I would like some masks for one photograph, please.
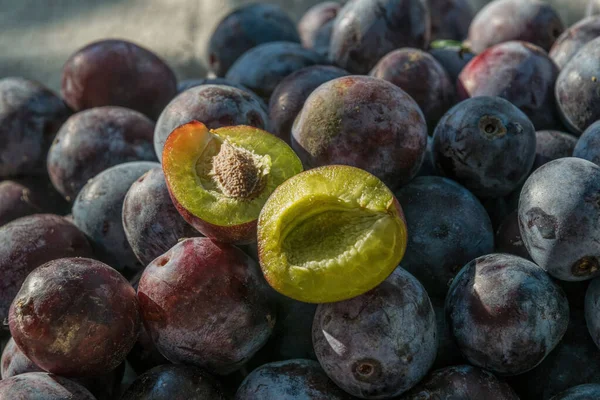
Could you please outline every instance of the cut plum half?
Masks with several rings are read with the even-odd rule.
[[[260,264],[264,275],[271,286],[280,293],[297,300],[310,303],[323,303],[339,301],[358,296],[375,287],[388,277],[399,264],[406,250],[407,238],[407,228],[402,209],[392,192],[375,176],[359,168],[339,165],[332,165],[312,169],[299,174],[283,183],[275,190],[262,209],[258,222],[258,247]]]
[[[164,146],[162,165],[170,195],[178,211],[188,223],[209,238],[226,243],[247,244],[256,241],[256,222],[262,208],[270,194],[283,182],[302,171],[301,161],[285,142],[271,134],[257,128],[246,126],[223,127],[215,130],[209,130],[202,122],[192,121],[175,129],[169,136]]]

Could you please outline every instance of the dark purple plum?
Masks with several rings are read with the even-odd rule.
[[[452,82],[456,82],[462,70],[475,56],[470,50],[459,45],[436,47],[429,50],[429,52],[444,68],[448,74]]]
[[[328,56],[330,45],[331,36],[335,19],[342,5],[338,2],[332,1],[325,1],[315,5],[307,10],[299,21],[297,26],[300,36],[302,45],[306,48],[311,49],[324,56]]]
[[[73,201],[83,186],[93,177],[110,167],[123,163],[133,161],[156,161],[153,145],[154,122],[144,115],[136,111],[120,107],[110,106],[105,106],[82,111],[71,116],[61,128],[57,134],[48,154],[47,165],[49,175],[56,189],[69,201]]]
[[[480,53],[488,48],[501,43],[515,40],[524,41],[534,44],[548,51],[565,29],[560,17],[548,2],[536,0],[494,0],[489,3],[476,14],[470,26],[468,40],[470,46],[475,53]]]
[[[18,218],[33,214],[42,212],[41,199],[35,197],[33,193],[26,186],[14,181],[5,180],[5,181],[0,182],[0,226],[1,226]]]
[[[43,176],[29,176],[13,179],[14,182],[27,188],[29,192],[27,196],[31,199],[36,199],[36,203],[41,206],[41,211],[47,213],[51,213],[59,215],[65,215],[70,213],[71,205],[55,188],[47,174]]]
[[[536,155],[532,170],[535,170],[547,163],[556,159],[572,156],[577,142],[577,138],[569,134],[557,131],[548,131],[536,131]]]
[[[183,238],[201,236],[196,230],[184,221],[173,204],[167,187],[162,168],[153,168],[142,176],[132,184],[124,199],[122,220],[125,233],[130,246],[140,262],[145,266],[158,257],[166,252]]]
[[[445,302],[443,298],[436,298],[432,297],[431,300],[435,314],[438,334],[438,349],[435,361],[432,367],[436,369],[462,364],[465,362],[464,358],[456,342],[446,319],[445,308]]]
[[[97,400],[89,391],[82,386],[68,379],[52,374],[40,372],[33,372],[12,377],[4,380],[0,380],[0,399],[5,400]]]
[[[600,398],[600,384],[596,383],[591,383],[577,386],[553,396],[550,400],[591,400]]]
[[[359,74],[367,74],[383,56],[398,48],[409,47],[424,49],[428,46],[431,34],[431,21],[428,7],[425,0],[350,0],[341,9],[334,23],[330,41],[329,57],[332,62],[352,73]]]
[[[226,79],[222,78],[206,78],[202,79],[191,79],[178,82],[177,90],[179,94],[193,87],[205,85],[218,85],[234,87],[238,89],[247,91],[251,92],[249,89],[240,84],[235,83],[231,82]]]
[[[298,155],[306,168],[335,164],[344,164],[361,168],[375,175],[393,189],[407,183],[417,174],[425,157],[427,142],[427,127],[423,114],[414,100],[400,88],[382,79],[364,76],[349,76],[335,79],[323,84],[311,93],[292,127],[292,147]]]
[[[69,109],[59,96],[37,82],[14,77],[0,79],[0,136],[2,143],[0,150],[0,179],[25,175],[43,175],[45,171],[44,161],[55,134],[71,113]]]
[[[121,398],[123,400],[140,400],[159,399],[182,400],[226,400],[227,398],[223,393],[221,386],[212,376],[200,369],[192,366],[176,365],[162,365],[144,373],[134,381]]]
[[[409,234],[406,252],[400,266],[415,276],[423,285],[430,296],[444,298],[454,277],[463,266],[475,258],[493,252],[494,248],[494,233],[490,219],[486,211],[478,199],[465,188],[453,181],[442,177],[429,176],[416,178],[407,185],[398,190],[395,194],[403,209]],[[451,209],[451,213],[444,211]]]
[[[122,221],[122,212],[124,199],[131,185],[141,176],[151,169],[161,165],[157,163],[140,161],[120,164],[105,170],[93,178],[82,188],[74,202],[72,212],[75,225],[89,238],[95,253],[98,258],[119,271],[130,270],[137,270],[143,267],[139,262],[127,240]]]
[[[19,349],[38,366],[47,371],[61,375],[79,377],[99,375],[109,373],[122,363],[136,341],[140,324],[139,305],[133,287],[116,270],[98,261],[85,258],[63,258],[46,263],[35,269],[27,278],[12,304],[9,313],[9,324],[11,333]]]
[[[110,39],[94,42],[78,50],[67,61],[63,69],[61,91],[66,103],[76,111],[103,106],[120,106],[136,110],[155,120],[167,104],[177,94],[177,83],[175,75],[168,65],[154,53],[136,44],[123,40]]]
[[[600,382],[600,351],[593,342],[586,327],[583,312],[577,309],[571,308],[571,316],[569,326],[565,335],[556,348],[546,357],[542,363],[532,370],[524,374],[509,378],[509,383],[522,399],[548,399],[557,394],[578,385]],[[574,366],[585,366],[580,368]]]
[[[572,152],[573,157],[581,158],[592,162],[595,164],[600,166],[600,121],[595,122],[586,129],[576,143]]]
[[[337,78],[349,75],[347,72],[339,68],[331,66],[311,66],[299,70],[291,74],[282,80],[280,84],[276,87],[270,99],[269,106],[269,116],[271,123],[271,128],[270,132],[278,136],[289,144],[291,140],[291,131],[295,119],[302,109],[305,102],[309,95],[318,87],[324,83]]]
[[[443,66],[430,54],[422,50],[410,48],[402,48],[391,52],[386,55],[378,62],[370,73],[370,75],[390,82],[399,87],[412,97],[419,106],[425,116],[430,131],[432,132],[442,116],[455,103],[455,91],[454,86]]]
[[[600,279],[594,279],[590,284],[587,290],[585,300],[585,317],[587,326],[591,336],[596,345],[600,348]]]
[[[585,13],[586,17],[592,16],[600,14],[600,0],[588,0],[588,2]]]
[[[518,210],[514,210],[503,221],[496,233],[495,240],[495,248],[497,253],[503,253],[512,254],[526,259],[532,261],[530,256],[521,237],[518,215]]]
[[[555,62],[559,68],[563,68],[580,49],[588,42],[600,36],[600,18],[596,17],[588,17],[578,22],[563,32],[563,33],[556,41],[550,50],[549,55]]]
[[[569,319],[569,306],[567,298],[561,288],[553,282],[543,269],[528,260],[509,254],[490,254],[473,260],[460,271],[453,282],[446,299],[446,312],[450,327],[462,353],[470,363],[501,375],[517,375],[529,371],[542,362],[561,340],[566,331]]]
[[[491,373],[482,369],[468,365],[457,365],[433,371],[430,375],[429,375],[408,393],[399,400],[417,400],[434,399],[463,400],[481,400],[485,399],[504,400],[519,400],[519,398],[507,383],[501,381]]]
[[[267,101],[279,83],[287,76],[296,71],[309,66],[326,63],[326,59],[314,51],[303,48],[299,43],[280,41],[262,44],[244,53],[230,68],[226,75],[226,79],[245,86]]]
[[[320,399],[335,400],[351,400],[353,397],[343,391],[330,380],[321,367],[318,362],[312,360],[298,359],[293,359],[284,361],[269,363],[258,368],[248,375],[239,388],[235,396],[235,400],[262,400],[267,399],[290,400]]]
[[[239,57],[249,50],[261,44],[277,41],[287,41],[301,43],[295,24],[282,8],[274,4],[256,3],[244,5],[234,10],[220,21],[212,35],[208,44],[207,55],[209,69],[219,77],[223,77]]]
[[[519,203],[519,221],[521,236],[532,259],[552,276],[561,280],[578,281],[590,279],[600,274],[600,227],[597,222],[600,217],[600,167],[586,160],[575,158],[562,158],[550,162],[533,172],[526,182],[521,192]]]
[[[7,317],[10,305],[28,275],[37,267],[49,261],[65,257],[92,257],[92,250],[84,234],[74,225],[62,217],[50,214],[35,214],[14,220],[0,228],[0,326]]]
[[[431,40],[452,40],[461,41],[467,38],[469,27],[474,16],[474,12],[468,0],[428,0],[429,8],[431,15]]]
[[[329,377],[339,386],[347,392],[357,397],[374,399],[387,398],[400,395],[412,387],[425,376],[436,358],[437,346],[437,328],[435,314],[429,298],[423,286],[411,274],[398,267],[381,285],[363,295],[344,301],[319,305],[313,323],[313,344],[318,360]]]
[[[210,129],[214,129],[226,126],[247,125],[269,131],[270,125],[265,103],[253,93],[230,86],[218,85],[201,85],[189,89],[181,93],[167,105],[157,122],[154,134],[154,146],[157,157],[161,162],[164,144],[168,137],[174,129],[193,120],[200,121]]]
[[[489,48],[471,60],[464,68],[459,76],[457,88],[459,98],[464,100],[470,97],[485,96],[499,96],[509,101],[522,110],[529,118],[537,130],[552,129],[560,129],[562,126],[556,104],[554,90],[554,85],[559,74],[558,68],[543,49],[526,42],[512,41],[503,43]]]
[[[507,195],[519,186],[526,178],[534,162],[536,147],[535,128],[525,114],[508,101],[498,97],[476,97],[457,104],[443,116],[435,130],[432,150],[435,166],[440,173],[460,183],[477,196],[483,198],[495,198]]]
[[[146,267],[139,284],[138,293],[145,326],[158,350],[172,362],[199,366],[220,374],[228,374],[238,369],[267,342],[275,324],[275,308],[269,296],[268,286],[254,260],[234,246],[215,242],[205,238],[193,238],[182,241]]]
[[[558,76],[555,87],[556,99],[562,120],[570,131],[579,136],[593,123],[600,119],[600,109],[596,106],[600,100],[600,94],[598,78],[600,74],[600,65],[596,62],[600,56],[600,36],[584,45],[563,68]]]

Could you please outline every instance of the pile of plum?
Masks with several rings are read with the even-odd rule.
[[[475,15],[467,0],[350,0],[344,4],[328,1],[311,7],[296,25],[279,6],[257,3],[239,8],[220,21],[209,42],[206,60],[211,72],[207,78],[178,82],[171,68],[152,52],[130,42],[114,39],[92,43],[73,54],[64,66],[60,96],[35,81],[14,77],[0,78],[0,400],[159,400],[324,400],[369,399],[422,400],[575,400],[600,399],[600,22],[598,1],[591,1],[587,17],[567,29],[549,4],[536,0],[494,0]]]

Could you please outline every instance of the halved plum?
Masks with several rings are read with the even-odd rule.
[[[407,236],[406,222],[400,205],[388,187],[374,175],[355,167],[339,165],[330,165],[309,170],[295,176],[283,183],[275,190],[262,209],[258,222],[258,247],[260,264],[266,279],[275,290],[294,299],[310,303],[324,303],[345,300],[362,294],[378,285],[390,275],[400,262],[406,250]]]
[[[164,147],[162,165],[170,194],[176,207],[185,220],[205,236],[225,243],[246,244],[256,241],[256,221],[263,206],[274,189],[286,180],[302,171],[301,161],[285,142],[271,134],[257,128],[246,126],[223,127],[216,130],[210,130],[201,122],[193,121],[175,129],[169,136]]]

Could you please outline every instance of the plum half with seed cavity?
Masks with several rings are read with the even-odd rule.
[[[267,342],[275,324],[275,312],[274,305],[268,295],[268,287],[255,262],[241,250],[232,245],[214,242],[206,238],[191,238],[180,242],[146,267],[139,283],[138,293],[144,324],[157,349],[170,361],[206,368],[209,372],[228,374],[237,370]]]
[[[427,143],[427,127],[424,116],[417,104],[406,92],[393,84],[382,79],[364,76],[349,76],[335,79],[321,85],[308,97],[292,128],[292,147],[298,155],[306,168],[335,164],[349,165],[363,169],[376,176],[392,189],[407,183],[417,174],[425,155]]]
[[[553,282],[543,269],[528,260],[508,254],[490,254],[476,259],[465,266],[454,279],[446,299],[446,311],[451,329],[464,356],[472,364],[502,375],[516,375],[529,371],[542,362],[561,340],[566,331],[569,319],[569,306],[566,296],[560,287]]]
[[[362,295],[346,301],[318,305],[313,324],[313,343],[318,360],[329,377],[339,386],[352,395],[369,399],[383,399],[400,395],[412,387],[423,378],[434,362],[437,350],[437,328],[435,315],[429,298],[423,286],[411,274],[398,267],[388,279],[374,289]]]
[[[268,399],[291,400],[317,399],[338,400],[350,400],[354,398],[346,393],[332,382],[325,373],[318,362],[312,360],[296,359],[265,364],[255,370],[244,379],[235,396],[235,400],[261,400]]]
[[[134,289],[116,270],[98,261],[85,258],[63,258],[46,263],[35,269],[27,278],[12,304],[9,313],[9,327],[17,346],[36,364],[46,371],[66,376],[92,376],[110,372],[123,362],[136,341],[139,332],[140,322],[139,306]]]
[[[501,381],[488,371],[468,365],[459,365],[435,370],[408,393],[398,400],[420,400],[433,399],[462,400],[482,400],[486,399],[503,400],[520,400],[507,383]]]
[[[594,39],[600,36],[600,17],[588,17],[578,22],[566,30],[556,41],[550,50],[549,55],[561,70],[585,44]]]
[[[526,1],[518,0],[495,0],[490,2],[476,14],[469,29],[468,43],[475,53],[481,53],[486,49],[497,44],[514,40],[526,41],[536,45],[548,51],[558,37],[562,34],[564,27],[560,17],[550,4],[537,0]]]
[[[499,97],[477,97],[463,101],[456,105],[443,116],[435,130],[432,150],[435,166],[439,172],[463,185],[478,197],[485,198],[495,198],[506,196],[520,185],[527,177],[535,159],[536,143],[534,126],[525,114],[508,101]]]
[[[445,297],[451,281],[461,268],[472,259],[493,252],[494,246],[494,238],[492,224],[486,211],[478,199],[464,187],[449,179],[429,176],[417,178],[396,192],[397,198],[403,208],[409,233],[406,253],[400,265],[420,280],[430,296]],[[452,213],[443,212],[449,208],[452,209]]]
[[[341,9],[334,23],[330,42],[329,57],[332,62],[350,72],[357,74],[367,74],[384,55],[398,48],[411,47],[423,49],[427,47],[430,41],[431,27],[430,13],[425,0],[350,0]]]
[[[600,275],[600,227],[597,222],[600,217],[600,167],[586,160],[570,157],[552,161],[533,172],[524,185],[519,198],[519,221],[521,236],[532,259],[550,274],[558,279],[570,281],[581,281]]]
[[[581,158],[592,162],[595,164],[600,166],[600,121],[597,121],[588,127],[577,141],[572,152],[573,157]]]

